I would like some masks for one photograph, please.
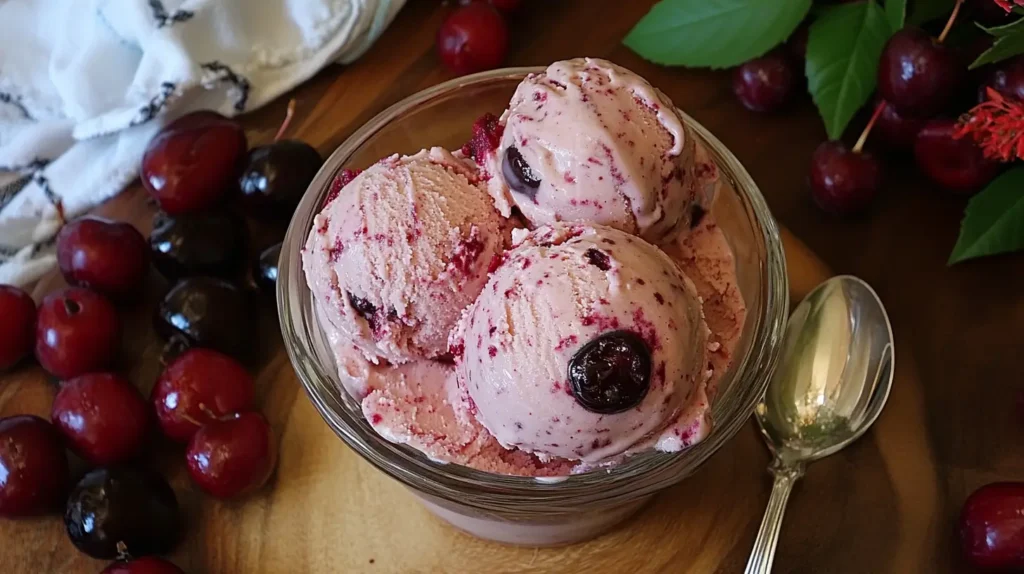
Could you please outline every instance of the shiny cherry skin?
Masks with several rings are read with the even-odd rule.
[[[127,461],[141,452],[149,429],[150,413],[148,406],[139,391],[127,379],[112,373],[89,373],[63,382],[53,402],[51,418],[53,423],[62,433],[66,441],[75,452],[93,466],[104,466]]]
[[[248,229],[246,222],[241,216],[224,209],[213,209],[205,211],[174,216],[163,213],[156,214],[149,244],[155,266],[166,279],[173,281],[189,276],[209,275],[230,279],[236,276],[243,267],[247,259]]]
[[[17,517],[39,515],[59,508],[70,486],[70,475],[68,461],[58,433],[50,423],[38,417],[29,415],[0,418],[0,517]]]
[[[938,42],[922,30],[915,28],[904,28],[894,34],[888,41],[883,51],[878,70],[878,90],[880,95],[894,106],[899,113],[908,117],[929,118],[947,109],[955,99],[967,75],[966,65],[957,53],[945,45]]]
[[[228,420],[212,422],[203,426],[192,438],[187,448],[186,457],[189,474],[193,481],[208,494],[220,498],[232,498],[250,493],[262,487],[269,479],[275,467],[277,458],[277,446],[271,427],[261,413],[247,412]]]
[[[77,287],[71,287],[48,295],[39,307],[36,330],[35,345],[36,358],[47,371],[59,378],[66,379],[90,372],[102,371],[112,363],[119,345],[121,326],[115,307],[104,297],[90,290]]]
[[[917,166],[927,177],[945,189],[962,194],[970,194],[979,190],[999,173],[1002,164],[985,157],[980,147],[969,137],[957,139],[953,137],[956,127],[956,120],[932,120],[925,125],[916,138],[914,153]]]
[[[234,186],[247,148],[246,135],[237,122],[212,111],[198,111],[183,116],[164,127],[147,145],[141,165],[141,178],[144,186],[157,201],[162,210],[173,215],[209,208]]]
[[[230,357],[214,350],[197,348],[188,350],[170,363],[159,377],[151,393],[151,399],[162,431],[168,438],[183,443],[188,441],[203,424],[229,417],[235,414],[252,410],[255,406],[255,395],[253,379],[242,365]]]
[[[255,148],[248,153],[239,182],[243,205],[254,215],[270,219],[289,220],[324,161],[316,149],[304,142],[292,140],[282,140]]]
[[[972,565],[980,570],[1007,572],[1024,570],[1024,482],[1002,482],[984,485],[969,496],[962,508],[957,529],[963,553]]]
[[[1020,101],[1024,102],[1024,56],[1018,56],[994,71],[990,79],[989,85],[1002,95],[1009,98],[1014,98]],[[984,85],[981,91],[983,101],[988,99],[984,92]]]
[[[649,391],[652,366],[650,350],[642,337],[630,331],[610,331],[602,334],[581,347],[570,360],[568,366],[568,379],[571,393],[577,403],[587,411],[604,414],[612,414],[624,412],[640,404]],[[595,249],[588,255],[594,265],[607,270],[608,256]]]
[[[99,574],[184,574],[184,571],[175,565],[160,558],[149,556],[127,561],[121,561],[112,563]]]
[[[259,289],[265,294],[272,295],[276,292],[276,283],[278,276],[278,265],[282,245],[279,243],[268,248],[261,253],[255,263],[252,270],[254,281]]]
[[[212,348],[237,358],[249,357],[257,345],[256,330],[257,314],[247,292],[230,283],[210,277],[191,277],[178,282],[167,294],[159,305],[154,323],[157,332],[167,339],[179,339],[188,346]]]
[[[135,227],[127,223],[111,221],[93,217],[85,217],[73,221],[63,226],[57,236],[56,245],[58,265],[66,281],[70,284],[95,290],[115,299],[125,299],[136,295],[140,292],[148,271],[149,251],[144,238]]]
[[[886,148],[896,151],[912,152],[918,132],[925,126],[926,120],[901,115],[892,105],[879,99],[876,103],[884,106],[873,128],[874,141],[882,142]]]
[[[505,60],[508,50],[508,32],[506,24],[501,14],[490,5],[479,1],[457,8],[444,20],[437,34],[437,47],[441,60],[448,69],[457,74],[463,75],[499,67]]]
[[[170,552],[180,538],[182,522],[175,493],[162,476],[146,469],[119,466],[97,469],[85,475],[72,490],[67,500],[64,517],[65,528],[72,543],[81,551],[94,558],[110,560],[124,555],[141,556]]]
[[[35,334],[37,311],[35,303],[29,294],[19,288],[9,285],[0,285],[0,319],[0,372],[12,368],[31,352],[35,338]]]
[[[768,112],[780,109],[791,100],[796,90],[798,74],[795,64],[787,54],[780,50],[776,50],[747,62],[736,68],[733,75],[733,92],[746,109],[757,112]]]
[[[827,141],[819,145],[812,156],[810,179],[812,197],[817,205],[824,211],[838,215],[851,214],[863,210],[873,201],[879,190],[882,178],[882,168],[880,162],[871,154],[867,152],[856,153],[840,141]]]

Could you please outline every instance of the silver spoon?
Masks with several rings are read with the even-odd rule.
[[[875,292],[863,280],[850,276],[837,276],[824,282],[807,295],[791,315],[784,340],[781,359],[755,415],[764,437],[775,458],[769,468],[775,478],[772,493],[744,574],[766,574],[771,570],[785,508],[794,483],[804,474],[806,464],[837,452],[859,438],[878,417],[889,395],[893,373],[894,349],[892,330],[885,309]]]

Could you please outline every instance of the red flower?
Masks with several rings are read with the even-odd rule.
[[[970,135],[982,149],[986,157],[1007,162],[1017,159],[1024,159],[1024,102],[1011,98],[1007,98],[991,88],[986,89],[989,100],[980,104],[961,117],[954,137],[959,138]]]
[[[1006,0],[994,0],[998,5],[1008,12],[1012,10],[1014,4],[1024,7],[1024,0]]]

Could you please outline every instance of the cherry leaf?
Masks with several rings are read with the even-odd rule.
[[[949,259],[950,265],[974,258],[1024,249],[1024,167],[1018,167],[1004,173],[971,199],[967,206],[958,239]]]

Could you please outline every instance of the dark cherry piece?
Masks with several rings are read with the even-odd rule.
[[[186,454],[187,466],[192,480],[207,493],[218,498],[230,498],[248,494],[262,487],[269,479],[276,465],[277,451],[276,443],[272,430],[263,415],[255,412],[247,412],[228,420],[212,422],[203,426],[191,439]]]
[[[58,265],[66,281],[70,284],[93,289],[114,298],[128,298],[139,293],[148,271],[148,251],[145,240],[135,227],[127,223],[110,221],[93,217],[85,217],[66,224],[57,235],[56,246]]]
[[[953,135],[957,124],[954,120],[931,120],[918,134],[914,149],[916,162],[920,170],[934,182],[948,190],[961,193],[973,193],[981,188],[996,176],[1001,168],[1001,164],[985,157],[980,147],[970,138],[955,139]]]
[[[514,146],[509,146],[506,150],[502,165],[502,172],[507,185],[514,191],[527,196],[535,202],[537,191],[540,185],[541,181],[523,157],[520,151]]]
[[[882,170],[880,163],[874,156],[866,152],[856,153],[840,141],[827,141],[819,145],[812,156],[810,179],[812,196],[816,204],[824,211],[839,215],[844,215],[863,210],[871,203],[877,194],[881,184]]]
[[[247,256],[248,231],[245,220],[239,216],[226,210],[214,210],[176,216],[159,213],[155,215],[153,230],[149,239],[149,246],[153,254],[154,265],[170,281],[190,276],[209,275],[230,279],[236,277],[244,266]]]
[[[487,3],[475,2],[468,5],[456,8],[443,22],[438,32],[436,43],[440,57],[445,66],[455,73],[461,75],[473,73],[498,67],[504,62],[508,51],[508,30],[502,15]]]
[[[150,411],[143,397],[133,385],[121,376],[111,373],[89,373],[63,382],[53,402],[51,414],[52,422],[61,432],[72,449],[92,466],[104,466],[126,461],[140,453],[146,438],[150,420]]]
[[[255,263],[252,272],[255,283],[262,292],[272,295],[276,290],[276,283],[278,276],[278,262],[280,258],[281,246],[281,242],[268,248],[261,253]]]
[[[143,184],[164,211],[173,215],[205,209],[211,206],[235,185],[247,145],[245,133],[238,123],[212,111],[198,111],[181,117],[164,127],[148,144],[141,165],[141,177]]]
[[[998,68],[993,72],[988,84],[1003,96],[1019,100],[1024,102],[1024,56],[1019,56],[1011,60],[1005,65]],[[979,101],[985,101],[988,99],[984,89],[987,86],[981,86],[979,93]]]
[[[882,97],[893,105],[901,115],[923,118],[929,118],[945,110],[954,100],[960,87],[967,75],[966,65],[953,50],[937,41],[919,28],[904,28],[894,34],[888,41],[883,51],[878,70],[878,90]]]
[[[645,341],[636,333],[621,330],[604,333],[581,347],[570,360],[568,366],[568,378],[572,394],[578,403],[588,411],[604,414],[612,414],[626,411],[640,404],[648,392],[650,386],[651,366],[651,353]]]
[[[100,573],[102,574],[184,574],[184,571],[173,564],[157,557],[148,556],[125,562],[120,561],[111,564]]]
[[[0,372],[9,369],[17,364],[31,352],[35,338],[37,309],[34,301],[28,293],[11,285],[0,285],[0,350]]]
[[[205,347],[214,349],[239,358],[247,357],[256,345],[256,316],[246,292],[225,281],[208,277],[193,277],[182,280],[171,289],[159,305],[155,321],[156,330],[167,339],[181,339],[188,347]]]
[[[59,435],[50,423],[36,416],[22,415],[0,419],[0,517],[15,517],[37,515],[58,509],[70,485],[70,474],[67,458]]]
[[[203,424],[254,408],[255,396],[253,379],[242,365],[232,358],[219,352],[208,349],[190,349],[171,362],[159,377],[151,393],[151,398],[161,429],[166,436],[178,442],[187,442]]]
[[[498,149],[503,131],[503,126],[499,123],[499,119],[495,114],[487,113],[477,119],[472,126],[471,138],[460,148],[464,155],[482,164],[484,160]]]
[[[64,518],[65,526],[70,540],[81,551],[97,559],[114,559],[124,555],[137,556],[166,553],[173,549],[181,534],[181,520],[175,494],[163,477],[147,469],[122,467],[97,469],[85,475],[74,488],[68,498]]]
[[[984,571],[1015,572],[1024,570],[1024,482],[1002,482],[989,484],[980,488],[970,495],[964,504],[959,518],[958,532],[963,553],[973,566]]]
[[[733,76],[733,92],[746,109],[757,112],[770,112],[781,108],[790,101],[796,90],[799,74],[793,61],[782,50],[776,50],[745,63],[735,69]]]
[[[239,182],[243,203],[253,214],[266,216],[287,221],[294,212],[296,207],[323,163],[323,159],[315,148],[304,142],[292,140],[281,140],[270,144],[252,149],[248,154]]]
[[[35,354],[42,367],[58,378],[66,379],[83,374],[103,370],[111,364],[117,352],[120,336],[120,321],[113,304],[99,294],[84,288],[72,287],[53,293],[43,300],[38,312],[35,343]]]
[[[926,120],[901,115],[891,104],[878,100],[875,105],[882,104],[883,108],[874,126],[875,141],[881,141],[888,148],[895,151],[912,151],[918,133],[925,124]]]

